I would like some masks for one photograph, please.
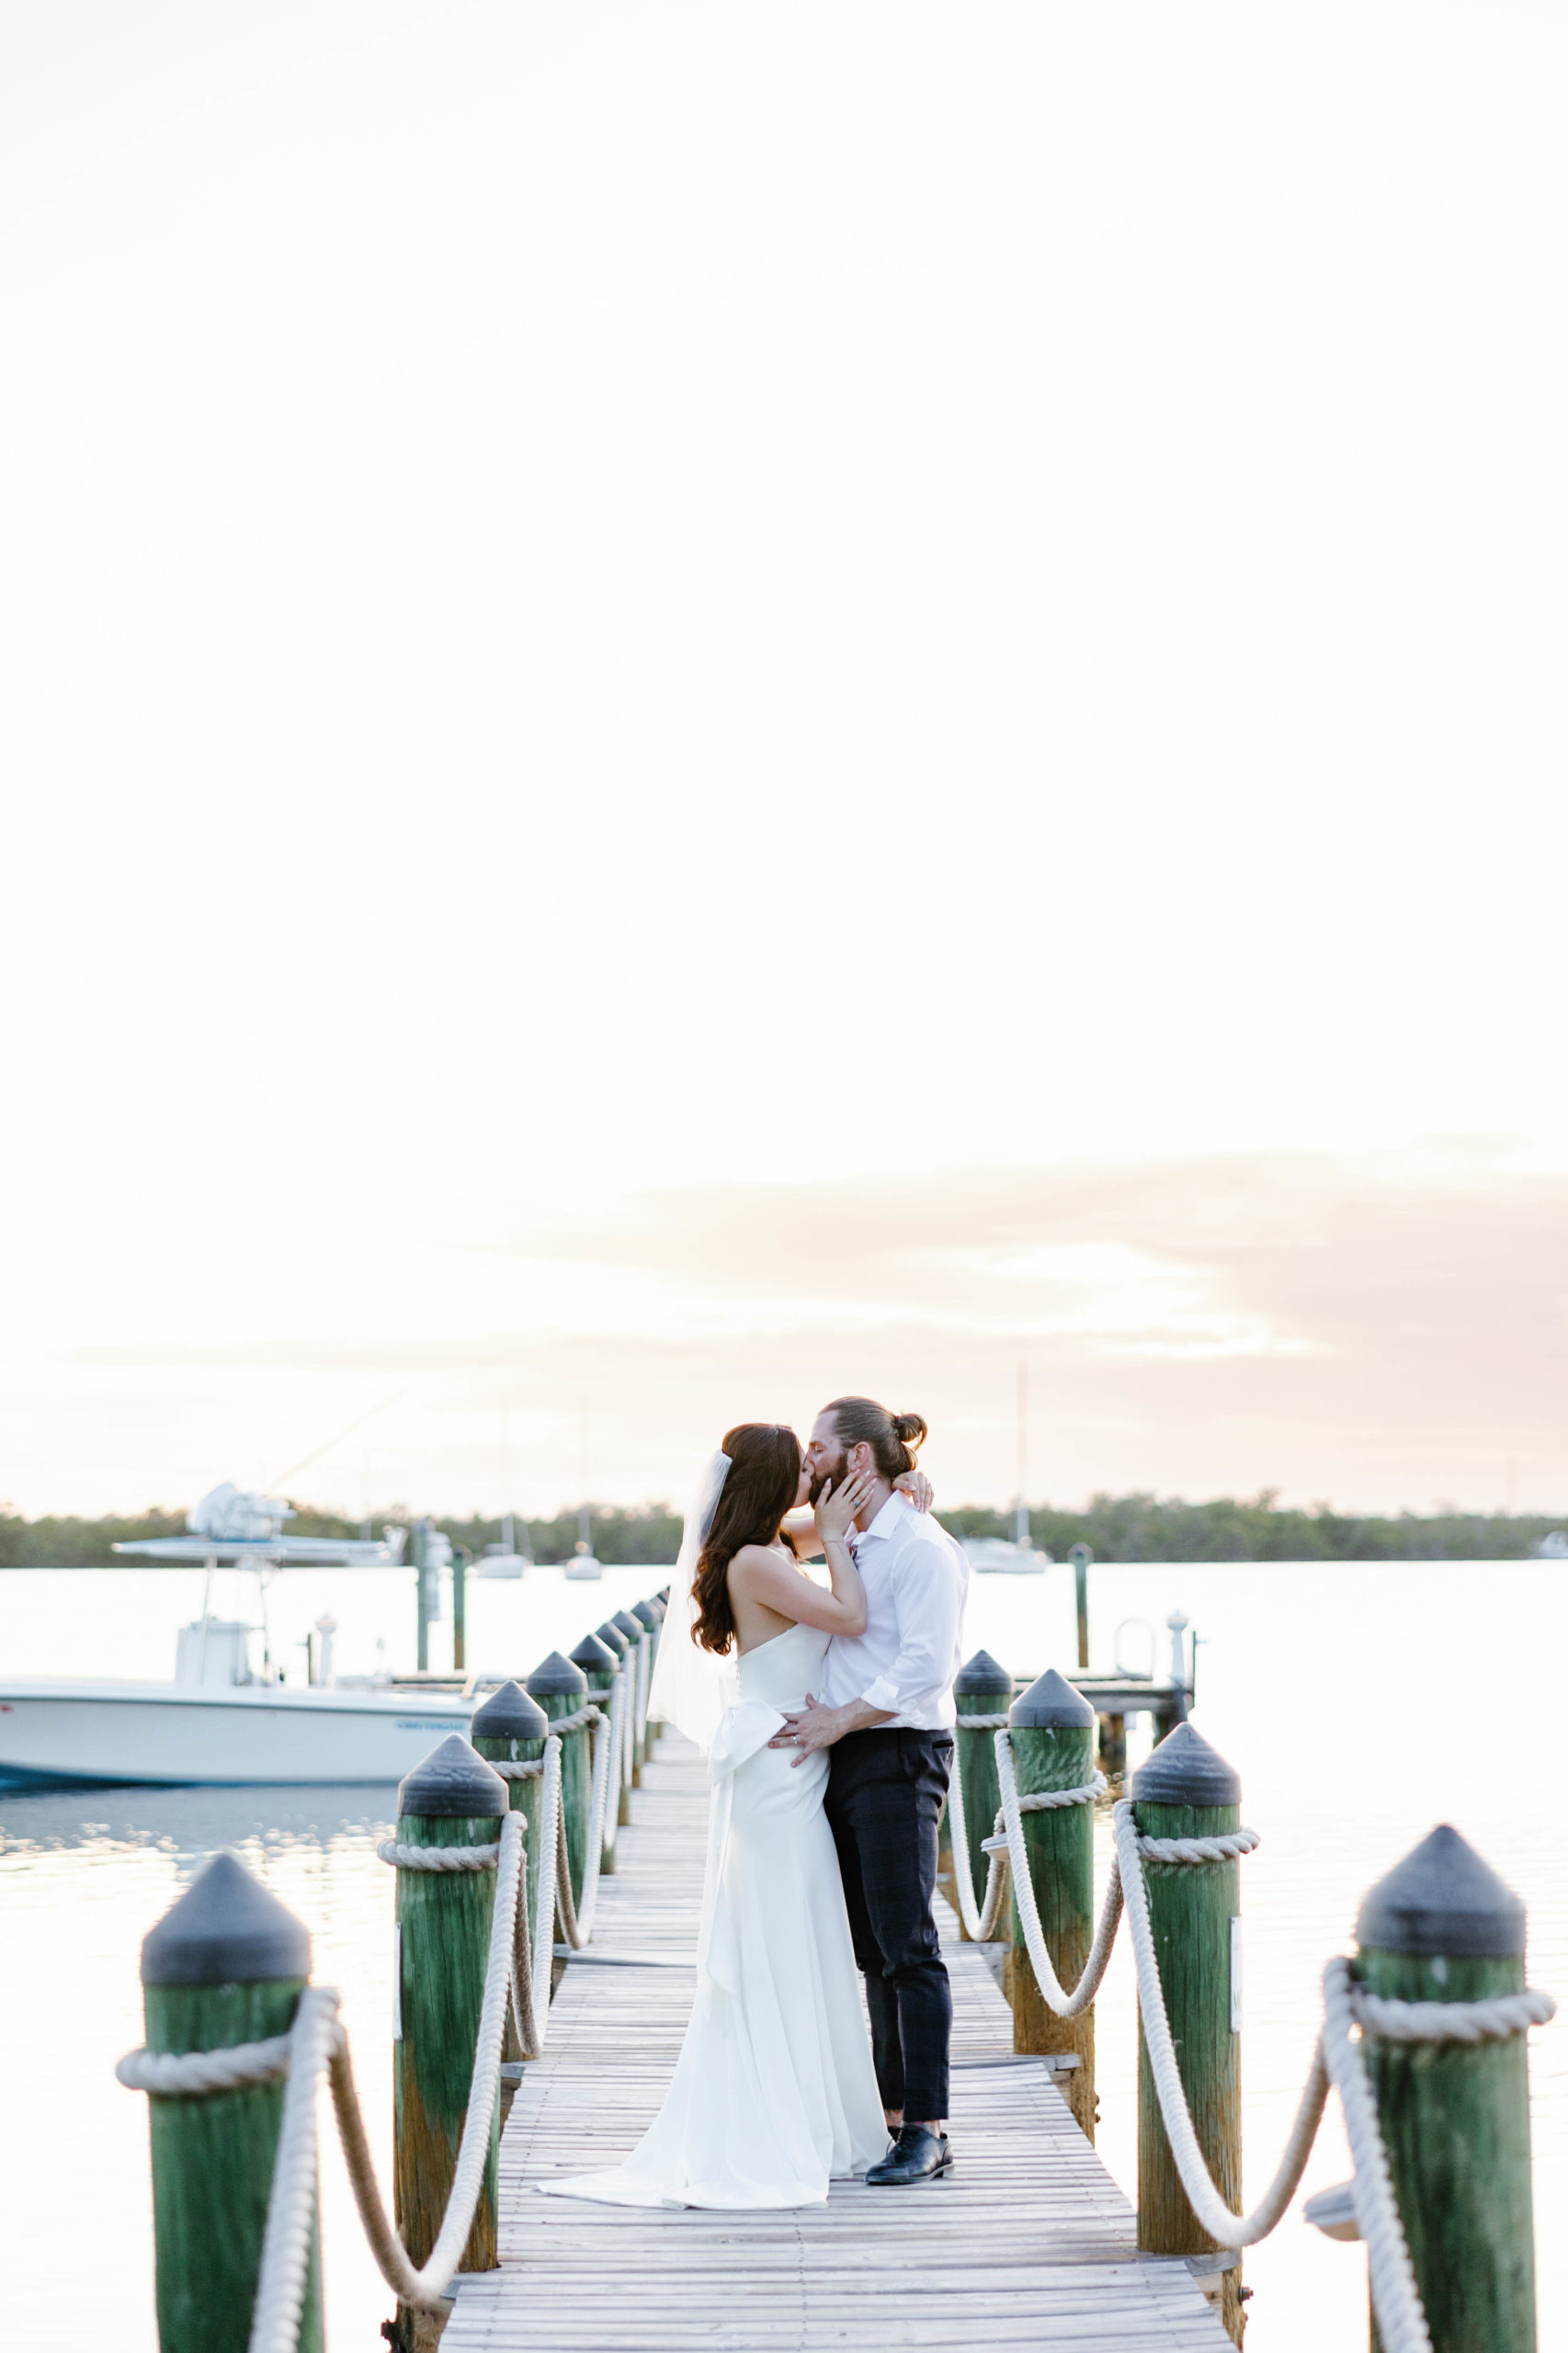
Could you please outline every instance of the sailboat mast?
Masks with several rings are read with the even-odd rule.
[[[1017,1369],[1017,1474],[1015,1516],[1015,1540],[1021,1551],[1029,1549],[1031,1540],[1028,1506],[1027,1503],[1028,1367],[1026,1360],[1020,1360]]]

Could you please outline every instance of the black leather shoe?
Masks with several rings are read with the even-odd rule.
[[[903,2186],[936,2177],[947,2170],[952,2162],[949,2138],[922,2125],[902,2126],[887,2156],[869,2170],[865,2177],[868,2186]]]

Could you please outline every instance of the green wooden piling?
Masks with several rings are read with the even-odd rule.
[[[663,1615],[663,1607],[648,1598],[632,1605],[630,1614],[639,1622],[642,1629],[644,1690],[650,1688],[656,1654],[659,1629]],[[642,1760],[645,1764],[658,1735],[659,1728],[651,1714],[644,1720],[642,1746]]]
[[[1070,1992],[1082,1973],[1094,1937],[1094,1806],[1086,1802],[1022,1814],[1030,1876],[1048,1949],[1062,1989]],[[1092,1779],[1096,1714],[1086,1701],[1055,1670],[1048,1670],[1011,1706],[1010,1742],[1019,1795],[1082,1787]],[[1073,2019],[1061,2019],[1048,2007],[1038,1986],[1014,1901],[1012,1907],[1011,1993],[1016,2052],[1076,2053],[1079,2066],[1057,2080],[1085,2135],[1094,2140],[1096,2117],[1094,2007]]]
[[[642,1767],[646,1761],[646,1730],[636,1726],[636,1711],[648,1664],[644,1652],[645,1630],[640,1620],[630,1611],[616,1611],[612,1621],[626,1636],[629,1647],[625,1662],[628,1674],[628,1701],[632,1711],[634,1740],[631,1745],[632,1760],[631,1780],[633,1787],[641,1787]]]
[[[415,1522],[412,1533],[412,1557],[416,1577],[416,1668],[421,1673],[427,1671],[429,1663],[429,1631],[430,1620],[428,1578],[426,1557],[426,1540],[433,1523],[423,1518]]]
[[[1527,2036],[1474,2043],[1385,2040],[1369,2029],[1363,2044],[1396,2200],[1436,2353],[1534,2353],[1536,2336]],[[1525,1907],[1457,1832],[1445,1824],[1433,1831],[1363,1901],[1358,1926],[1358,1974],[1373,1995],[1413,2003],[1468,2002],[1521,1992],[1525,1983]]]
[[[467,1546],[455,1545],[452,1557],[452,1663],[454,1670],[466,1671],[466,1570],[470,1557]]]
[[[990,1860],[982,1851],[982,1842],[991,1835],[1000,1801],[993,1730],[966,1731],[967,1717],[1006,1717],[1012,1701],[1012,1676],[984,1651],[979,1651],[966,1663],[954,1681],[954,1693],[958,1717],[955,1768],[960,1776],[975,1904],[983,1903]]]
[[[492,1766],[536,1761],[541,1758],[549,1723],[542,1709],[514,1681],[509,1681],[484,1701],[472,1718],[471,1737],[475,1752]],[[506,1780],[510,1810],[523,1813],[527,1825],[526,1905],[530,1936],[537,1917],[537,1890],[541,1860],[540,1829],[542,1795],[542,1777]],[[504,2060],[514,2066],[523,2056],[514,2022],[508,2013]]]
[[[486,1971],[495,1886],[494,1870],[428,1871],[399,1867],[396,1892],[398,1968],[394,2028],[394,2190],[397,2224],[414,2264],[422,2265],[432,2252],[449,2196],[470,2093]],[[449,1734],[399,1787],[397,1840],[411,1847],[462,1847],[494,1843],[509,1803],[508,1787],[459,1734]],[[492,2269],[496,2264],[496,2178],[499,2119],[498,2097],[490,2120],[490,2150],[481,2196],[459,2268],[464,2272]],[[415,2340],[416,2315],[399,2305],[399,2343],[412,2347]]]
[[[158,2326],[161,2353],[246,2353],[284,2099],[285,2078],[202,2097],[149,2097]],[[141,1950],[147,2048],[159,2053],[215,2050],[274,2037],[289,2030],[310,1971],[310,1938],[303,1926],[229,1854],[219,1854],[145,1938]],[[323,2353],[320,2245],[314,2228],[299,2341],[301,2353]]]
[[[1127,1749],[1126,1714],[1122,1712],[1108,1712],[1098,1717],[1099,1766],[1108,1779],[1125,1775]]]
[[[583,1726],[562,1736],[562,1807],[566,1828],[567,1851],[574,1902],[580,1901],[584,1881],[587,1831],[591,1800],[591,1773],[588,1727]],[[582,1670],[557,1652],[551,1654],[528,1678],[527,1691],[541,1707],[551,1722],[577,1712],[587,1698],[587,1683]],[[541,1859],[553,1869],[553,1857]]]
[[[1076,1617],[1077,1665],[1080,1670],[1087,1670],[1089,1662],[1088,1600],[1087,1572],[1093,1561],[1092,1549],[1080,1541],[1070,1549],[1069,1559],[1074,1571]]]
[[[610,1649],[623,1666],[627,1665],[631,1653],[631,1646],[625,1634],[614,1620],[607,1620],[596,1631],[597,1638]],[[630,1798],[631,1779],[622,1757],[617,1757],[614,1767],[614,1779],[619,1792],[617,1818],[619,1826],[626,1826],[631,1821]]]
[[[667,1603],[658,1596],[650,1597],[646,1605],[655,1615],[655,1621],[652,1631],[652,1649],[651,1672],[656,1668],[665,1620],[667,1614]],[[651,1714],[647,1729],[650,1750],[663,1734],[664,1727],[663,1721]]]
[[[611,1685],[619,1662],[613,1651],[595,1634],[586,1635],[571,1654],[571,1663],[582,1669],[587,1683],[589,1697],[600,1704],[607,1720],[597,1737],[610,1737]],[[618,1760],[610,1758],[610,1779],[607,1794],[605,1831],[612,1831],[611,1809],[616,1792]],[[600,1870],[605,1874],[613,1874],[617,1864],[615,1845],[601,1845]],[[622,1705],[628,1704],[629,1693]]]
[[[1178,2069],[1200,2148],[1217,2188],[1233,2210],[1240,2210],[1242,2183],[1239,2005],[1233,2002],[1233,1957],[1239,1930],[1240,1865],[1233,1859],[1204,1864],[1144,1863],[1151,1926]],[[1212,1836],[1239,1827],[1239,1776],[1187,1722],[1171,1732],[1133,1776],[1131,1793],[1138,1830],[1153,1837]],[[1199,2227],[1180,2183],[1165,2134],[1141,2024],[1138,2240],[1143,2250],[1173,2256],[1211,2252],[1217,2244]],[[1239,2344],[1243,2328],[1240,2267],[1224,2273],[1221,2316],[1233,2341]]]

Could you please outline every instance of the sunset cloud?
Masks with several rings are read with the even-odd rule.
[[[691,1463],[732,1419],[806,1416],[836,1390],[864,1387],[931,1418],[933,1467],[951,1499],[1006,1500],[1014,1479],[1017,1366],[1030,1371],[1030,1475],[1039,1495],[1067,1502],[1103,1487],[1201,1493],[1280,1487],[1290,1499],[1398,1508],[1446,1498],[1492,1507],[1507,1493],[1544,1509],[1568,1495],[1568,1454],[1556,1405],[1568,1363],[1568,1170],[1508,1149],[1427,1146],[1405,1154],[1259,1154],[1000,1170],[838,1185],[688,1187],[467,1233],[460,1242],[384,1241],[335,1292],[322,1272],[312,1328],[227,1341],[92,1344],[11,1371],[10,1413],[31,1427],[40,1473],[28,1503],[55,1502],[72,1427],[97,1431],[93,1462],[69,1465],[103,1503],[147,1500],[151,1464],[182,1462],[187,1488],[225,1471],[261,1481],[388,1396],[362,1430],[313,1465],[304,1487],[314,1498],[354,1505],[400,1495],[500,1507],[504,1416],[520,1500],[538,1509],[575,1498],[584,1479],[605,1501],[680,1494]],[[357,1324],[355,1299],[368,1270],[378,1279],[374,1316]],[[178,1499],[167,1468],[155,1491]]]

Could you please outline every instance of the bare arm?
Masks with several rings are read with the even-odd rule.
[[[778,1616],[835,1634],[858,1635],[866,1631],[867,1610],[864,1590],[846,1538],[854,1516],[872,1490],[869,1479],[850,1479],[836,1496],[829,1484],[815,1508],[814,1531],[829,1570],[832,1589],[827,1593],[771,1549],[758,1544],[743,1547],[730,1563],[729,1580],[733,1597],[756,1603]]]

